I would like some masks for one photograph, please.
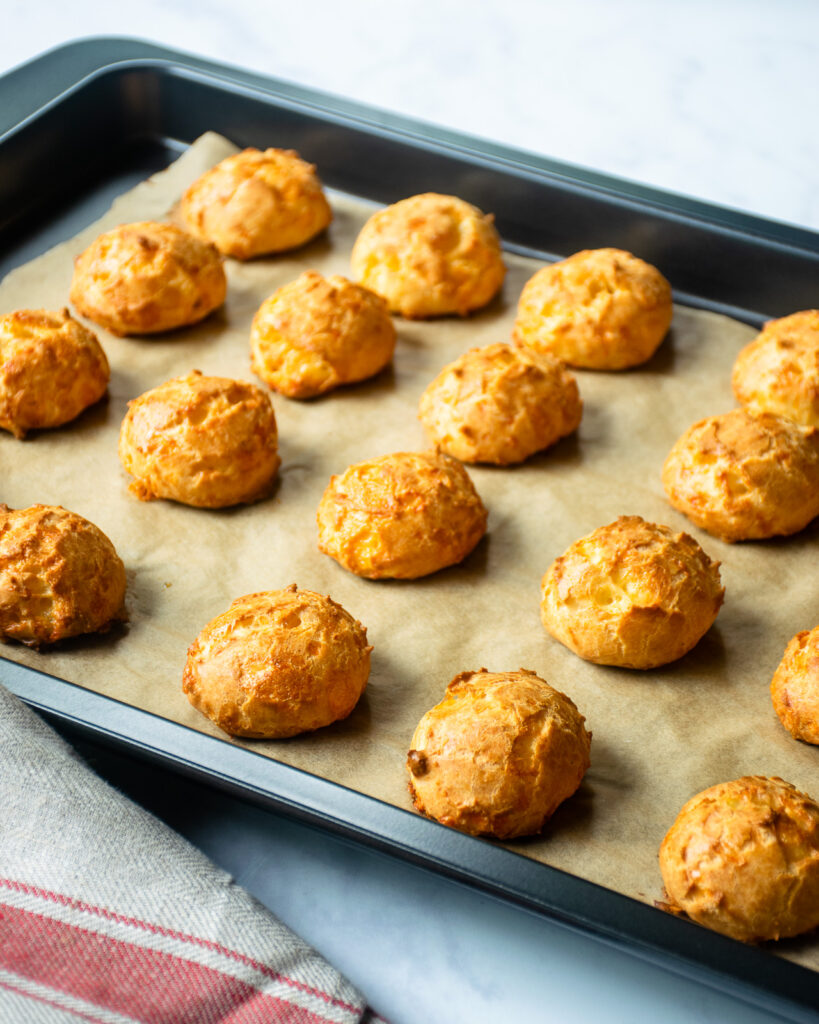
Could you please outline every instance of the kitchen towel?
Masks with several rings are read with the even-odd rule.
[[[68,1022],[178,1024],[348,1024],[379,1021],[356,990],[339,973],[188,842],[96,776],[61,738],[13,695],[0,686],[0,979],[0,1019],[6,1024],[64,1024]]]

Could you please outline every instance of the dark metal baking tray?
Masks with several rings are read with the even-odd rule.
[[[669,194],[415,122],[285,83],[135,40],[100,37],[62,46],[0,77],[0,275],[73,234],[103,212],[114,197],[168,162],[207,129],[222,133],[240,146],[292,146],[318,165],[327,185],[376,201],[390,202],[425,189],[457,194],[493,212],[507,247],[543,258],[607,244],[638,251],[674,281],[676,298],[754,323],[816,304],[819,276],[819,234]],[[795,1021],[816,1021],[819,1009],[819,974],[757,948],[742,945],[619,894],[293,768],[39,672],[1,660],[0,680],[66,732],[156,762],[246,799],[433,870],[524,907]]]

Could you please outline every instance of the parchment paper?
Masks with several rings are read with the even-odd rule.
[[[416,413],[420,393],[440,369],[469,347],[508,339],[520,289],[539,264],[507,253],[509,274],[500,299],[465,321],[397,322],[399,337],[394,366],[371,381],[301,404],[273,395],[280,435],[281,481],[273,496],[258,505],[206,512],[163,501],[144,503],[132,497],[117,455],[117,434],[129,399],[189,369],[250,380],[248,333],[252,315],[267,295],[305,269],[348,274],[351,245],[372,205],[333,193],[334,222],[325,236],[291,254],[245,263],[227,261],[229,288],[226,307],[194,328],[146,339],[120,339],[97,330],[113,367],[109,399],[66,427],[20,440],[0,435],[0,499],[12,507],[59,503],[96,523],[111,537],[127,567],[129,625],[107,635],[76,640],[43,653],[6,643],[2,655],[216,736],[224,734],[190,706],[179,688],[187,647],[203,626],[241,594],[297,584],[331,595],[367,626],[374,653],[367,693],[347,721],[292,740],[248,743],[252,749],[398,806],[409,808],[404,761],[414,727],[457,671],[531,668],[574,699],[593,731],[592,766],[579,792],[559,809],[541,837],[508,844],[514,850],[649,903],[661,896],[657,847],[685,800],[709,785],[751,773],[778,775],[819,797],[818,751],[789,737],[773,712],[767,686],[790,636],[819,622],[816,525],[792,539],[729,546],[698,530],[666,503],[659,478],[663,459],[678,436],[697,419],[731,409],[730,372],[736,353],[756,332],[725,317],[678,306],[669,338],[646,367],[622,374],[577,372],[585,412],[579,433],[517,468],[468,470],[489,511],[489,534],[462,565],[414,582],[366,581],[348,573],[316,549],[315,509],[331,474],[380,453],[427,447]],[[690,532],[722,566],[727,599],[715,625],[693,652],[675,664],[650,672],[609,669],[585,663],[546,635],[539,621],[539,579],[572,541],[623,514],[634,514]],[[59,308],[67,303],[73,258],[102,231],[123,222],[165,218],[188,183],[235,148],[220,137],[206,134],[171,167],[119,198],[101,221],[8,276],[0,287],[0,312],[23,307]],[[819,938],[771,946],[791,958],[819,969]]]

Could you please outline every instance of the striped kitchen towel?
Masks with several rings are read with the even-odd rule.
[[[5,1024],[66,1024],[73,1021],[100,1024],[305,1024],[377,1022],[361,996],[340,974],[188,842],[98,778],[51,729],[5,689],[0,687],[0,1020]]]

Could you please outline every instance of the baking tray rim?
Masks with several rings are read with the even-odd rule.
[[[7,686],[35,708],[66,729],[135,755],[156,761],[254,802],[437,872],[512,903],[759,1006],[800,1021],[815,1020],[819,999],[819,973],[664,914],[637,900],[496,845],[455,832],[415,814],[234,745],[6,659],[0,655]],[[445,147],[491,163],[494,148],[513,155],[518,152],[450,131],[433,130],[430,136],[424,124],[414,136],[410,119],[389,115],[371,120],[344,115],[332,97],[294,86],[289,97],[286,83],[274,79],[271,90],[262,89],[259,76],[248,75],[251,85],[241,83],[242,71],[141,42],[124,40],[143,51],[123,59],[107,60],[106,47],[123,39],[101,37],[59,47],[0,77],[0,95],[18,73],[39,69],[56,55],[89,46],[101,57],[90,73],[78,74],[74,83],[31,111],[18,124],[0,134],[0,146],[80,87],[105,80],[105,73],[126,67],[199,74],[223,88],[246,90],[272,104],[285,102],[292,111],[307,106],[310,116],[354,122],[355,127],[401,136],[418,146]],[[741,234],[779,243],[778,230],[792,231],[790,227],[740,213],[735,217],[749,225]],[[732,211],[726,211],[732,224],[704,214],[721,208],[693,201],[698,212],[681,214],[685,219],[706,220],[724,230],[739,230]],[[288,787],[285,793],[256,785],[259,762]],[[528,162],[529,154],[516,154],[523,159],[505,162],[501,172],[524,168],[554,178],[554,174]],[[248,779],[225,773],[217,763],[224,758],[249,769]],[[628,191],[600,187],[585,180],[579,168],[580,186],[635,199]],[[819,234],[794,228],[812,244],[794,247],[819,253]],[[684,198],[634,186],[650,196],[667,196],[672,212]],[[171,738],[168,746],[156,747],[145,728]],[[343,101],[342,106],[373,115],[374,109]],[[303,93],[326,102],[302,104],[296,94]],[[573,170],[569,164],[552,164],[561,168],[560,181]],[[332,805],[337,801],[353,814],[340,816]],[[389,831],[373,819],[379,816],[390,819]],[[647,199],[643,205],[670,207]]]
[[[754,239],[763,238],[769,244],[789,250],[819,254],[819,231],[678,193],[514,147],[306,87],[135,38],[115,36],[92,36],[59,45],[0,75],[0,89],[9,88],[17,77],[24,76],[26,84],[55,58],[98,54],[70,81],[63,80],[46,100],[35,90],[24,90],[32,96],[28,101],[18,95],[16,104],[6,104],[0,115],[0,144],[73,94],[109,74],[123,71],[156,70],[198,78],[281,103],[295,111],[307,109],[312,116],[352,123],[357,127],[423,147],[444,150],[508,171],[552,181],[565,188],[605,195],[641,209],[649,207],[667,215],[718,227],[723,232]],[[126,55],[105,53],[110,46],[127,46],[134,51]]]

